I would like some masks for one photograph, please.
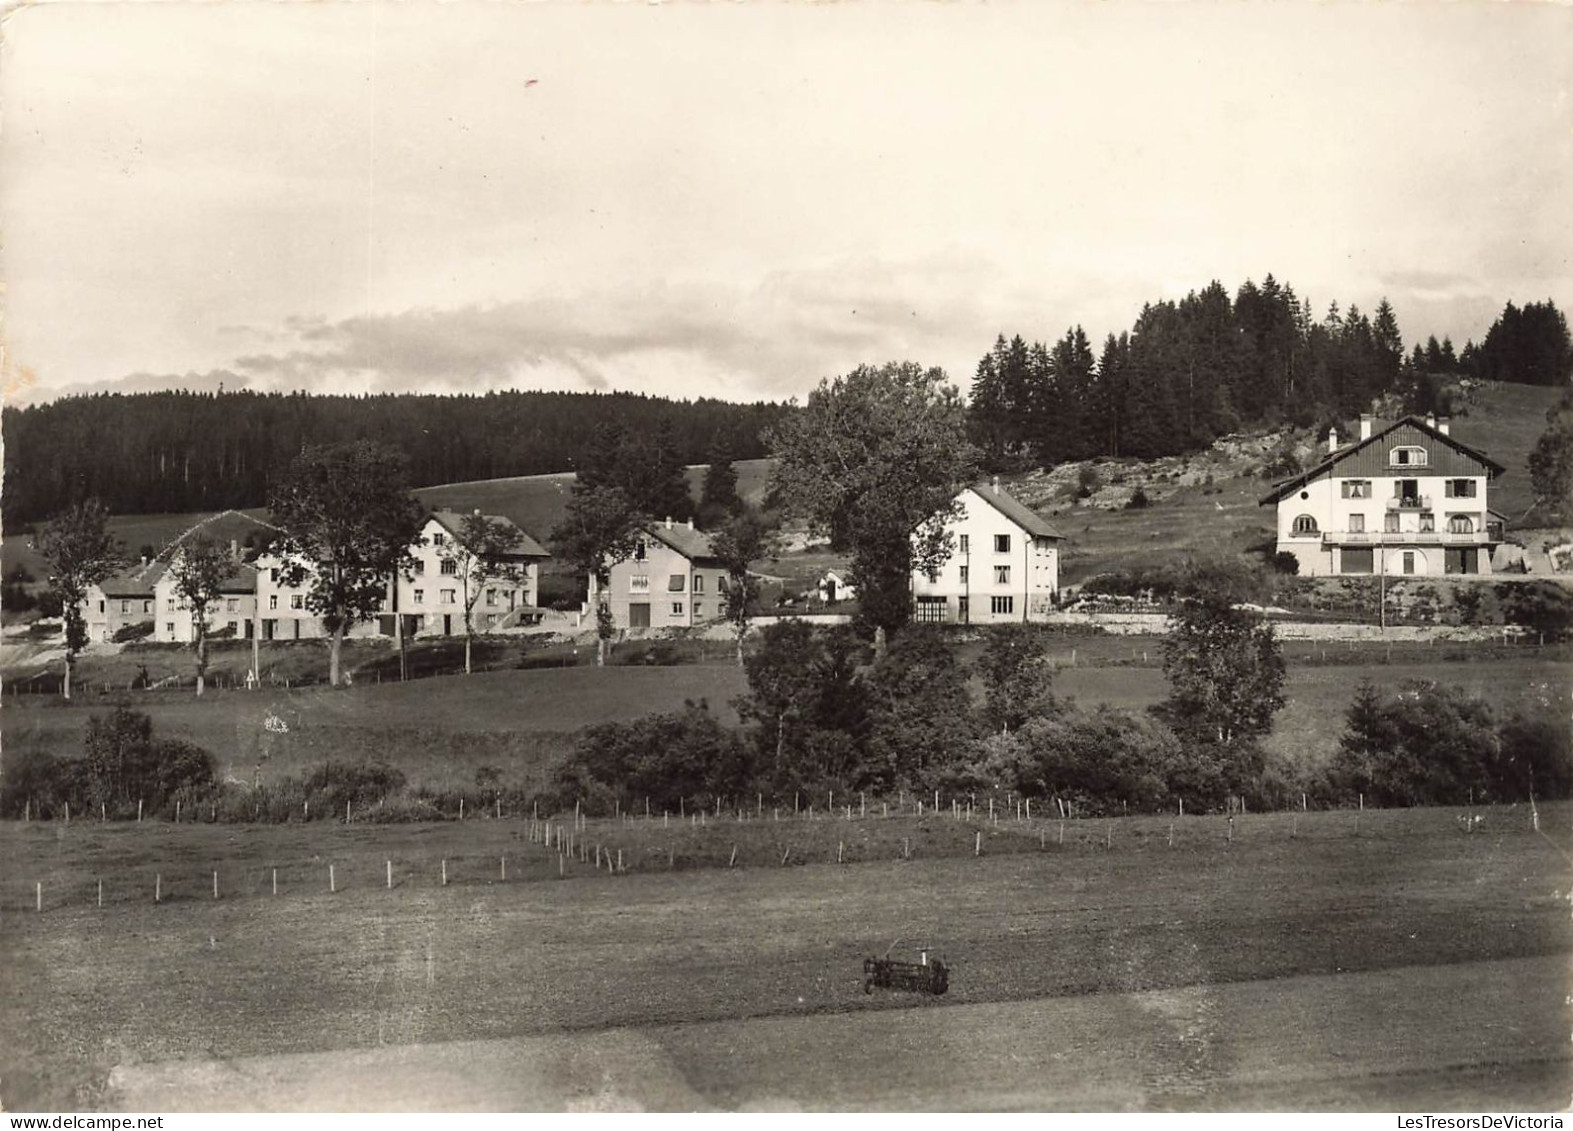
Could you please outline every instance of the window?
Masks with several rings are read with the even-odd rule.
[[[1419,515],[1419,530],[1423,533],[1435,533],[1435,515],[1429,512],[1425,512]],[[1396,519],[1397,516],[1392,516]]]
[[[1360,548],[1350,548],[1342,549],[1340,557],[1340,573],[1345,574],[1354,574],[1369,575],[1374,572],[1374,553],[1370,547]]]
[[[1445,496],[1452,498],[1471,498],[1476,497],[1477,483],[1472,479],[1465,478],[1463,479],[1450,479],[1445,482]]]
[[[997,615],[1009,615],[1013,613],[1013,596],[993,596],[991,600],[991,613]]]
[[[153,611],[153,601],[144,599],[143,603],[142,614],[151,614]]]
[[[728,585],[726,574],[719,574],[716,578],[716,591],[719,593],[726,593]]]
[[[693,614],[696,619],[703,615],[703,605],[699,602],[695,602],[693,605]]]
[[[290,600],[290,605],[291,609],[298,610],[303,609],[303,595],[299,594],[292,594]]]
[[[1365,530],[1365,518],[1364,514],[1350,514],[1348,517],[1348,531],[1352,533],[1363,533]]]
[[[650,578],[646,575],[635,575],[630,578],[630,591],[636,593],[648,593],[650,588]]]
[[[1010,552],[1011,544],[1011,536],[1006,534],[994,536],[994,548],[996,553],[1006,553]]]
[[[692,592],[697,595],[704,592],[704,579],[702,575],[696,574],[693,579]],[[697,613],[697,605],[696,607],[696,615]]]
[[[269,570],[270,584],[277,585],[279,581],[279,571],[276,567]]]
[[[234,620],[230,620],[228,623],[228,628],[230,632],[234,633],[238,632],[238,622]]]
[[[686,578],[684,574],[674,574],[669,576],[669,592],[682,592],[685,590]]]
[[[166,622],[166,635],[171,638],[173,638],[175,633],[175,626],[173,622]]]
[[[416,558],[413,562],[411,571],[412,575],[417,576],[425,575],[425,560]]]
[[[1399,533],[1401,529],[1400,523],[1402,518],[1399,513],[1391,511],[1384,514],[1384,533]]]
[[[106,601],[101,600],[98,604],[98,611],[103,614],[106,610]]]
[[[914,620],[918,623],[942,623],[946,620],[947,608],[947,601],[944,596],[917,596],[914,609]]]
[[[642,539],[636,542],[634,552],[634,561],[646,561],[647,549],[645,541]]]
[[[458,564],[456,560],[449,558],[442,561],[440,565],[440,571],[443,575],[454,576],[458,573]]]
[[[226,612],[234,612],[238,611],[238,599],[231,597],[226,600]]]
[[[418,588],[413,590],[412,599],[412,603],[418,605],[424,603],[424,589]]]
[[[1447,525],[1449,533],[1462,534],[1474,533],[1473,519],[1467,515],[1454,515],[1449,517]]]
[[[1425,448],[1405,446],[1393,448],[1390,452],[1390,466],[1411,467],[1427,466],[1428,462],[1428,454]]]
[[[994,578],[995,584],[1006,585],[1010,583],[1010,565],[998,565],[994,567]]]
[[[447,535],[441,532],[437,532],[433,534],[433,545],[437,547],[441,547],[445,545],[447,540]]]
[[[684,602],[673,602],[671,606],[672,614],[675,617],[680,617],[684,615]]]
[[[1300,515],[1293,520],[1292,533],[1297,536],[1306,536],[1318,534],[1319,529],[1316,519],[1309,515]]]
[[[271,594],[269,597],[269,610],[277,610],[278,606],[278,594]]]
[[[486,594],[486,602],[488,606],[495,606],[497,602],[497,591],[494,589],[487,589]]]
[[[1402,555],[1402,572],[1407,575],[1416,573],[1416,554],[1412,551],[1405,551]]]
[[[959,553],[966,554],[970,552],[970,542],[969,535],[962,533],[959,537]]]
[[[1359,499],[1372,497],[1372,484],[1370,480],[1345,480],[1342,484],[1342,497]]]
[[[969,566],[965,565],[961,565],[959,568],[959,579],[962,584],[967,584],[969,580]]]
[[[440,603],[446,605],[452,605],[457,603],[457,594],[455,589],[442,589],[440,592]]]
[[[128,615],[130,612],[130,600],[121,600],[121,607],[120,611],[122,615]]]

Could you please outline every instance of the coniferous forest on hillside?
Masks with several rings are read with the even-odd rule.
[[[86,498],[99,498],[113,514],[187,512],[262,505],[274,478],[304,446],[369,437],[406,453],[414,486],[574,470],[599,430],[611,426],[642,434],[686,464],[707,462],[718,450],[734,460],[764,456],[761,434],[788,408],[772,403],[737,404],[711,399],[680,401],[622,393],[501,392],[477,396],[381,395],[360,397],[295,394],[157,392],[133,395],[99,394],[4,411],[5,473],[2,504],[8,526],[40,520]]]
[[[1573,339],[1555,303],[1507,304],[1482,340],[1457,350],[1448,338],[1405,346],[1397,313],[1384,298],[1371,314],[1333,302],[1318,318],[1307,300],[1269,274],[1260,284],[1247,280],[1233,295],[1217,280],[1181,299],[1146,304],[1129,330],[1107,336],[1097,348],[1079,325],[1051,345],[1002,335],[976,366],[967,423],[987,469],[1000,471],[1099,457],[1153,458],[1201,450],[1222,435],[1253,428],[1324,425],[1384,405],[1394,411],[1448,412],[1447,385],[1461,378],[1566,386],[1573,374]],[[624,393],[503,392],[453,396],[398,394],[347,396],[243,392],[99,394],[4,410],[5,476],[1,503],[8,526],[37,521],[91,497],[116,514],[188,512],[261,505],[272,480],[303,446],[372,437],[406,453],[415,487],[576,469],[606,430],[627,432],[653,448],[663,466],[768,456],[763,433],[792,408],[780,403],[737,404],[706,398],[679,401]]]

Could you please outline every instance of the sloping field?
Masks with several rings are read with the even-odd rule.
[[[295,891],[95,907],[90,900],[18,912],[16,880],[44,867],[78,829],[0,827],[0,849],[9,863],[0,970],[0,1075],[10,1109],[116,1106],[109,1084],[140,1088],[137,1064],[215,1062],[519,1037],[544,1037],[560,1050],[555,1086],[580,1092],[575,1080],[677,1079],[718,1106],[877,1104],[856,1069],[884,1050],[901,1089],[915,1079],[923,1034],[938,1034],[934,1057],[970,1063],[1014,1046],[1027,1067],[1056,1055],[1088,1065],[1089,1105],[1118,1094],[1137,1104],[1209,1107],[1267,1101],[1230,1099],[1229,1080],[1270,1090],[1294,1064],[1326,1069],[1344,1048],[1393,1040],[1427,1002],[1443,1008],[1476,981],[1503,1003],[1474,1023],[1500,1027],[1490,1039],[1416,1031],[1378,1063],[1349,1062],[1349,1073],[1437,1071],[1457,1062],[1487,1070],[1567,1057],[1566,980],[1545,981],[1573,952],[1568,906],[1569,806],[1544,807],[1538,834],[1519,811],[1491,811],[1479,834],[1466,837],[1448,811],[1368,814],[1361,836],[1248,836],[1165,849],[1161,840],[1111,849],[812,866],[585,877],[560,881]],[[928,945],[953,964],[952,994],[937,1000],[861,992],[861,959],[893,946]],[[667,1041],[676,1076],[642,1036],[593,1038],[609,1031],[763,1020],[769,1027]],[[1392,1028],[1369,1030],[1389,999],[1349,974],[1394,971],[1393,995],[1420,994]],[[1031,1107],[1043,1095],[952,1098],[938,1067],[932,1102]],[[438,1106],[493,1103],[465,1077],[432,1101]],[[168,1109],[203,1108],[207,1074],[194,1070],[189,1095],[160,1094]],[[1058,1009],[1089,994],[1109,1011],[1102,1025]],[[597,1099],[592,1083],[585,1102],[669,1103],[628,1086]],[[248,857],[241,841],[214,852],[213,865],[229,875]],[[1274,986],[1307,975],[1329,981],[1297,1001]],[[1266,981],[1255,998],[1222,997],[1204,988]],[[1514,1077],[1535,1094],[1510,1106],[1544,1104],[1544,1074]],[[1348,823],[1350,814],[1309,815],[1299,828]],[[1406,983],[1412,967],[1469,971]],[[1004,1094],[1016,1067],[979,1076]],[[1155,1046],[1135,1042],[1143,1030],[1165,1035]],[[321,1076],[301,1067],[301,1092]],[[372,1061],[326,1059],[344,1070]],[[796,1050],[772,1066],[771,1049]]]
[[[201,697],[160,693],[133,697],[135,708],[151,715],[157,735],[186,738],[215,754],[221,772],[250,781],[259,762],[267,775],[295,774],[328,761],[386,760],[404,771],[412,783],[440,787],[472,784],[476,767],[487,763],[503,768],[505,783],[528,782],[571,743],[570,733],[591,723],[632,719],[648,713],[681,709],[684,701],[705,699],[723,722],[737,721],[728,703],[745,688],[741,670],[730,664],[663,667],[585,667],[489,672],[367,686],[215,691]],[[0,724],[8,748],[37,747],[77,757],[88,717],[109,711],[112,701],[77,701],[70,705],[49,697],[8,697],[0,709]],[[270,716],[284,721],[288,732],[270,731],[263,725]]]
[[[1124,994],[794,1018],[776,1017],[522,1038],[120,1067],[111,1073],[110,1094],[127,1111],[179,1110],[194,1097],[212,1111],[325,1111],[1082,1110],[1265,1110],[1442,1111],[1462,1108],[1560,1110],[1573,1083],[1573,1067],[1564,1048],[1571,1012],[1554,991],[1570,973],[1566,956],[1556,956],[1282,979]]]
[[[723,723],[737,722],[730,702],[747,691],[743,672],[730,662],[666,667],[582,667],[499,671],[348,688],[210,692],[200,700],[187,694],[157,693],[138,696],[134,705],[152,716],[157,734],[187,738],[215,754],[222,772],[250,780],[259,762],[268,774],[293,774],[325,762],[381,758],[399,767],[413,783],[444,787],[470,784],[479,765],[497,765],[507,783],[536,781],[570,745],[572,733],[585,725],[680,709],[686,700],[704,700]],[[1388,688],[1410,678],[1456,683],[1488,696],[1505,711],[1518,706],[1548,710],[1568,685],[1567,663],[1532,652],[1479,664],[1438,661],[1292,666],[1287,686],[1288,703],[1280,713],[1268,746],[1298,763],[1319,764],[1336,748],[1346,709],[1363,677]],[[1167,694],[1156,643],[1105,637],[1132,666],[1062,667],[1055,676],[1055,690],[1083,701],[1143,710]],[[76,757],[88,716],[108,710],[109,701],[79,700],[70,705],[44,696],[7,697],[0,706],[0,728],[8,747],[37,747]],[[286,721],[288,734],[263,728],[269,715]],[[1145,666],[1139,662],[1144,648],[1151,651]]]

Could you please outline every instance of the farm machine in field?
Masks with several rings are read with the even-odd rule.
[[[889,949],[884,957],[872,957],[864,959],[864,993],[870,994],[877,988],[930,994],[936,996],[944,995],[948,989],[949,972],[945,963],[937,957],[931,960],[927,949],[920,949],[920,961],[914,962],[891,958]]]

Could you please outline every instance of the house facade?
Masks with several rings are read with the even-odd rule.
[[[149,625],[148,637],[156,639],[156,584],[168,568],[165,562],[143,558],[140,564],[124,571],[88,589],[83,611],[88,640],[92,642],[112,642],[117,633],[126,628],[141,624]]]
[[[251,566],[235,560],[229,573],[220,585],[218,597],[206,606],[207,635],[240,639],[249,638],[256,629],[257,571]],[[177,592],[176,579],[181,560],[181,551],[177,550],[154,586],[154,631],[150,639],[165,643],[189,643],[195,639],[195,610]]]
[[[539,618],[540,610],[536,606],[540,565],[550,554],[511,520],[497,515],[484,516],[514,539],[503,559],[517,571],[517,580],[494,579],[480,582],[466,578],[464,555],[455,548],[462,534],[466,516],[453,511],[441,510],[431,513],[421,531],[421,542],[412,550],[413,564],[398,577],[379,627],[384,635],[395,635],[394,613],[404,616],[403,629],[406,635],[463,635],[467,584],[476,597],[471,618],[475,632],[485,632]]]
[[[723,618],[727,571],[714,553],[709,535],[695,529],[691,521],[677,524],[670,519],[643,529],[632,556],[611,564],[605,597],[616,628],[668,628],[691,627]],[[596,577],[589,581],[589,603],[593,609],[601,596]]]
[[[1446,419],[1410,417],[1377,429],[1371,416],[1363,416],[1358,440],[1341,447],[1336,430],[1330,431],[1326,456],[1308,471],[1278,483],[1259,503],[1276,507],[1277,551],[1295,556],[1302,576],[1355,575],[1427,576],[1490,574],[1493,547],[1502,541],[1502,517],[1489,509],[1489,486],[1505,469],[1483,453],[1453,438]]]
[[[1051,613],[1058,590],[1058,571],[1062,533],[999,486],[998,479],[964,489],[958,496],[959,512],[945,527],[954,547],[950,558],[933,573],[912,573],[913,623],[995,624],[1042,621]]]

